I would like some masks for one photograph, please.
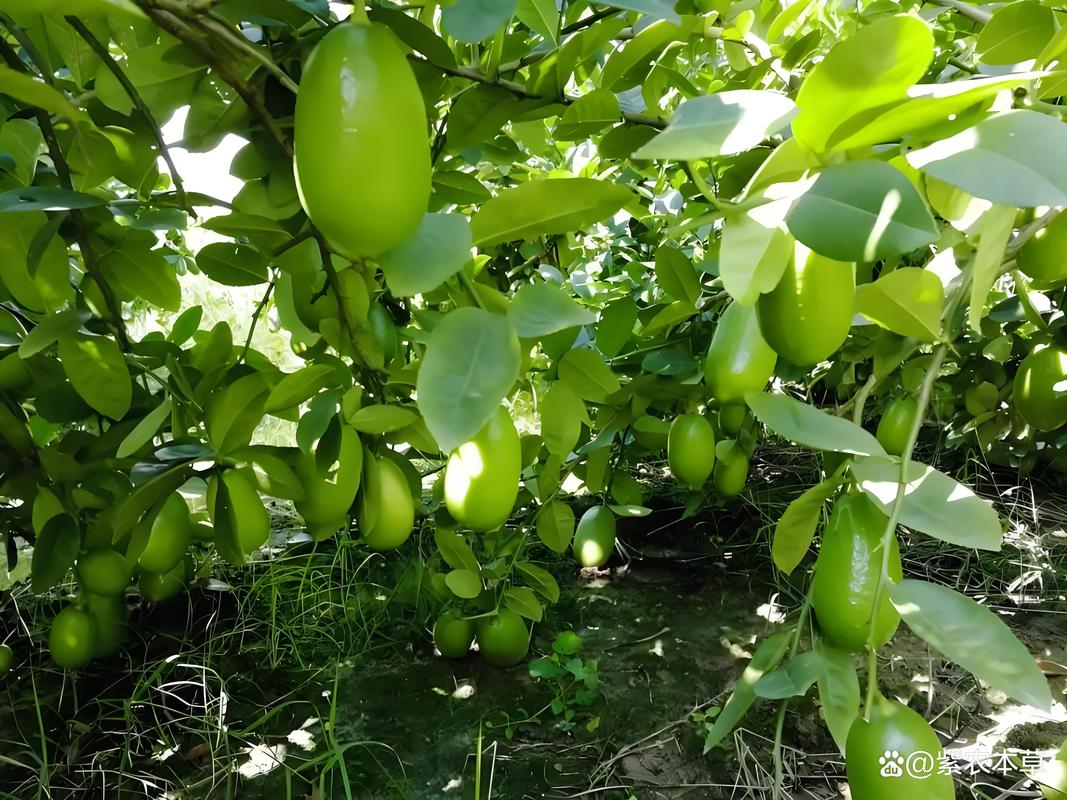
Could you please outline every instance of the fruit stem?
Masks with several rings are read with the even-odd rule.
[[[353,3],[353,11],[347,20],[354,24],[369,25],[370,21],[364,4],[360,2]]]
[[[911,458],[928,407],[934,384],[937,379],[948,348],[946,344],[941,344],[935,349],[931,363],[924,378],[917,401],[918,406],[901,459],[897,491],[880,545],[882,552],[882,563],[874,596],[867,639],[868,653],[868,667],[866,699],[864,709],[865,718],[873,701],[877,686],[877,649],[874,642],[879,610],[886,590],[892,539],[895,535],[909,480],[908,475]]]

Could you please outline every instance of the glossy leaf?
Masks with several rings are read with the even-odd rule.
[[[521,239],[528,239],[585,228],[614,214],[634,198],[631,192],[623,186],[613,183],[586,178],[559,178],[561,179],[531,181],[506,190],[483,204],[472,220],[472,230],[475,243],[480,247]]]
[[[431,433],[445,453],[474,436],[488,420],[519,376],[521,353],[517,335],[507,318],[477,308],[461,308],[450,313],[437,325],[430,337],[417,380],[417,403]]]
[[[908,470],[908,480],[899,519],[901,525],[953,544],[976,549],[997,551],[1001,549],[1002,531],[999,518],[991,502],[976,495],[972,490],[929,466],[912,461]],[[854,461],[853,473],[861,488],[888,514],[894,504],[899,487],[900,463],[890,458],[861,458]]]
[[[831,415],[815,407],[785,395],[754,393],[745,396],[746,402],[759,421],[784,438],[810,448],[859,455],[886,455],[884,450],[873,435],[846,419]]]
[[[872,261],[910,252],[934,242],[938,233],[937,226],[923,199],[910,181],[901,172],[885,162],[869,160],[843,164],[827,168],[814,181],[808,190],[795,201],[785,218],[792,236],[816,252],[839,261]]]
[[[432,291],[464,268],[471,258],[472,238],[470,222],[466,216],[454,213],[433,213],[425,216],[414,236],[394,249],[383,254],[378,258],[391,292],[397,297],[408,297]]]
[[[692,160],[724,155],[733,155],[750,149],[786,126],[796,113],[796,106],[789,97],[775,92],[756,90],[734,90],[690,99],[682,103],[672,117],[667,128],[634,153],[634,158]]]
[[[939,278],[933,272],[916,268],[902,268],[884,275],[874,282],[856,287],[856,311],[883,327],[902,336],[911,337],[925,341],[933,341],[940,335],[942,314],[945,298],[944,288]]]
[[[1031,655],[999,617],[970,598],[947,587],[922,581],[907,579],[891,588],[890,595],[894,606],[911,629],[937,650],[995,688],[1024,703],[1046,711],[1053,705],[1048,682]]]

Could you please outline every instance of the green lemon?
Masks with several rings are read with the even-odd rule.
[[[423,98],[403,48],[388,27],[356,21],[337,25],[318,43],[305,64],[297,98],[294,125],[296,175],[301,201],[310,218],[341,254],[349,258],[379,255],[413,236],[427,210],[430,193],[431,169],[427,118]]]
[[[729,498],[734,497],[740,494],[746,486],[750,463],[748,457],[738,448],[734,448],[734,455],[729,459],[721,458],[716,461],[712,477],[712,484],[719,495]]]
[[[883,552],[881,542],[888,526],[888,518],[864,493],[846,494],[835,502],[829,521],[824,529],[813,581],[812,607],[824,635],[834,645],[853,652],[863,651],[868,636],[876,590],[882,570]],[[882,595],[874,630],[874,645],[880,647],[891,639],[899,624],[900,616],[892,605],[887,588]],[[896,536],[891,539],[888,570],[889,578],[898,582],[902,577],[902,568]]]
[[[506,608],[502,608],[493,616],[477,620],[476,631],[479,651],[484,659],[495,666],[502,667],[514,666],[526,658],[529,648],[529,634],[525,622],[517,613]]]
[[[742,429],[746,421],[747,411],[747,407],[743,404],[729,404],[720,408],[718,414],[718,421],[720,429],[723,433],[729,436],[736,436]]]
[[[163,574],[144,572],[140,575],[139,585],[142,596],[150,602],[159,603],[171,599],[185,590],[190,571],[190,564],[182,562]]]
[[[75,606],[67,606],[53,619],[49,635],[49,649],[56,664],[66,669],[81,669],[91,661],[97,640],[97,624],[95,618],[88,610]]]
[[[651,452],[659,452],[667,448],[670,424],[665,420],[646,414],[635,419],[632,425],[632,431],[634,439],[640,446]]]
[[[192,535],[190,515],[187,504],[178,492],[174,492],[166,499],[152,523],[148,539],[144,549],[137,560],[142,569],[153,572],[165,572],[180,562],[184,556]]]
[[[705,383],[710,394],[723,405],[742,402],[745,394],[762,391],[773,374],[778,356],[768,344],[761,333],[755,308],[732,302],[721,315],[715,329],[705,362]]]
[[[835,352],[846,339],[852,324],[855,292],[855,266],[851,263],[834,261],[798,245],[795,258],[791,261],[775,289],[759,298],[757,305],[760,329],[767,342],[780,356],[797,365],[806,366],[823,361]]]
[[[115,596],[123,594],[130,581],[131,571],[126,558],[113,549],[104,548],[91,551],[80,557],[77,563],[77,572],[81,585],[88,591],[98,595]]]
[[[245,556],[265,544],[269,536],[270,526],[269,514],[263,503],[254,474],[249,468],[225,470],[220,477],[217,473],[209,478],[206,497],[208,511],[211,516],[216,548],[221,555],[232,563],[243,563]],[[229,503],[229,512],[226,520],[220,520],[218,515],[225,510],[217,505],[220,479],[225,486]],[[152,570],[160,574],[166,573],[170,570]]]
[[[698,487],[704,484],[710,475],[715,463],[715,439],[713,427],[706,417],[699,414],[690,413],[677,417],[671,425],[668,440],[668,464],[673,475],[681,482],[692,487]]]
[[[1049,224],[1037,231],[1017,252],[1017,263],[1021,271],[1034,281],[1037,288],[1052,288],[1067,280],[1067,214],[1061,213]]]
[[[918,403],[915,398],[909,396],[895,399],[888,406],[879,422],[876,432],[876,438],[885,450],[892,455],[902,455],[907,444],[915,418],[918,413]]]
[[[328,526],[347,519],[350,509],[357,495],[363,470],[363,449],[357,432],[348,425],[341,425],[337,461],[325,472],[318,463],[314,453],[299,453],[293,465],[296,474],[305,490],[305,498],[295,503],[296,509],[310,526],[317,526],[331,536],[337,529],[328,530]]]
[[[846,739],[846,770],[851,797],[857,800],[952,800],[956,797],[951,775],[938,773],[944,752],[936,733],[917,712],[899,703],[877,696],[865,720],[861,715],[853,723]]]
[[[964,398],[966,411],[975,417],[994,411],[999,407],[999,392],[997,386],[987,380],[971,386],[965,390]]]
[[[596,506],[586,511],[578,522],[573,541],[572,550],[575,557],[583,567],[600,567],[607,563],[613,551],[616,537],[616,521],[614,513],[607,506]]]
[[[1013,390],[1013,402],[1016,409],[1026,422],[1034,428],[1044,431],[1053,431],[1067,422],[1067,351],[1055,345],[1031,352],[1020,364],[1014,379]]]
[[[119,651],[128,631],[128,610],[124,595],[99,595],[90,593],[85,596],[86,608],[92,615],[97,625],[97,635],[92,654],[93,658],[103,658],[113,656]]]
[[[411,535],[414,524],[414,503],[407,480],[398,465],[388,458],[374,459],[368,456],[364,458],[365,467],[363,480],[364,486],[360,517],[360,528],[364,541],[373,549],[379,551],[392,550],[403,544]]]
[[[14,655],[11,647],[6,644],[0,644],[0,677],[3,677],[12,667],[14,660]]]
[[[513,422],[505,407],[500,406],[474,438],[460,445],[449,455],[444,478],[444,495],[448,511],[456,521],[474,531],[486,532],[500,528],[510,516],[517,498],[521,463],[521,444]]]
[[[452,659],[464,658],[468,653],[474,640],[475,632],[475,626],[473,621],[463,618],[459,611],[453,610],[441,615],[437,620],[434,627],[433,636],[435,645],[442,656]]]

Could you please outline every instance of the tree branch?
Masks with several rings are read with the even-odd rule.
[[[135,86],[112,56],[105,44],[98,40],[79,18],[69,15],[65,19],[97,55],[123,88],[151,130],[170,173],[176,192],[179,205],[189,211],[188,200],[181,177],[168,148],[160,127]]]
[[[492,78],[477,68],[468,66],[446,67],[432,62],[418,55],[409,54],[409,60],[422,64],[450,75],[479,83],[498,86],[519,97],[558,102],[564,105],[570,105],[580,99],[569,95],[554,97],[532,94],[522,83],[499,78]],[[666,121],[659,117],[631,112],[622,112],[622,118],[630,123],[646,125],[660,129],[666,127]]]
[[[95,260],[84,215],[80,209],[72,209],[70,213],[75,225],[77,241],[86,273],[100,289],[118,341],[124,350],[129,350],[130,343],[121,314],[121,306],[110,286],[99,273]],[[49,114],[41,109],[33,109],[61,185],[68,190],[73,191],[70,169],[60,146]],[[0,38],[0,56],[12,69],[25,73],[29,71],[8,42]],[[54,81],[45,64],[34,61],[35,65],[47,84],[54,85]],[[31,58],[35,55],[28,52]]]
[[[291,145],[272,116],[266,108],[256,89],[237,73],[233,69],[220,55],[218,51],[205,37],[203,32],[192,27],[184,20],[173,13],[154,6],[147,0],[140,0],[139,5],[150,17],[154,22],[170,34],[198,52],[219,77],[236,91],[267,132],[290,158],[294,155]]]

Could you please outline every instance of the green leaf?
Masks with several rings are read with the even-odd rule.
[[[581,433],[582,421],[589,421],[584,403],[565,382],[560,381],[553,384],[540,400],[539,407],[541,423],[541,435],[549,452],[565,459],[577,443]]]
[[[295,372],[287,374],[271,389],[264,406],[264,413],[272,414],[294,408],[314,396],[317,392],[335,382],[337,373],[336,366],[325,364],[307,366]]]
[[[442,528],[435,528],[434,536],[437,547],[446,563],[454,569],[467,571],[476,575],[480,572],[480,565],[472,549],[461,535],[453,531]]]
[[[542,568],[525,561],[521,561],[516,564],[516,570],[522,574],[525,580],[532,588],[536,592],[547,599],[551,603],[557,603],[560,597],[560,590],[557,582],[551,574]]]
[[[633,158],[690,160],[741,153],[752,148],[787,125],[796,113],[796,106],[790,98],[777,92],[757,90],[734,90],[699,97],[684,101],[673,115],[667,128],[633,154]]]
[[[606,89],[595,89],[568,106],[556,128],[556,136],[558,140],[569,141],[584,139],[622,120],[622,113],[618,99],[615,94]]]
[[[626,10],[635,11],[664,20],[676,23],[680,22],[680,18],[676,12],[670,0],[606,0],[603,5]]]
[[[372,21],[381,23],[389,27],[405,45],[420,53],[436,65],[451,68],[456,67],[456,59],[447,43],[433,31],[432,21],[423,22],[401,10],[374,6],[367,9],[368,15]]]
[[[480,577],[477,573],[464,569],[457,569],[448,573],[445,577],[446,585],[453,594],[464,599],[475,599],[480,595],[483,587]]]
[[[21,188],[0,192],[0,213],[21,213],[31,211],[59,211],[92,208],[106,205],[106,200],[86,194],[58,187],[40,186],[30,186]]]
[[[1012,110],[988,116],[976,125],[956,135],[907,154],[907,161],[914,168],[957,187],[974,196],[996,203],[1020,208],[1042,205],[1067,205],[1067,125],[1062,120],[1032,110]]]
[[[779,633],[769,637],[761,643],[737,682],[733,692],[705,737],[704,752],[708,752],[725,738],[743,717],[757,696],[754,689],[757,682],[780,662],[789,646],[789,634]]]
[[[31,590],[36,594],[42,594],[60,584],[74,563],[81,547],[81,537],[76,520],[64,512],[49,519],[39,533],[35,544],[31,565]]]
[[[909,91],[907,97],[894,104],[877,108],[855,118],[837,131],[831,142],[833,150],[842,151],[891,142],[906,136],[918,138],[942,138],[937,134],[941,127],[950,124],[961,115],[1006,89],[1025,84],[1045,74],[1041,72],[1028,72],[935,84],[918,84]]]
[[[306,496],[306,491],[302,482],[286,460],[284,448],[275,448],[264,445],[255,445],[231,452],[231,457],[240,465],[250,467],[259,491],[269,496],[301,502]]]
[[[143,240],[131,238],[102,258],[99,265],[104,278],[111,285],[118,289],[123,299],[130,301],[142,300],[168,311],[176,312],[181,309],[182,291],[175,269],[161,251],[148,249],[148,245]],[[155,238],[145,233],[153,243]]]
[[[0,66],[0,93],[11,97],[26,106],[42,109],[53,114],[57,114],[75,122],[87,119],[85,112],[72,105],[65,95],[51,86],[24,73],[5,66]]]
[[[506,190],[483,204],[471,221],[475,243],[480,247],[521,239],[528,239],[587,228],[594,223],[614,214],[635,198],[628,188],[617,184],[588,178],[562,178],[547,180],[535,180]]]
[[[558,553],[565,553],[571,545],[575,528],[575,515],[572,509],[565,502],[558,500],[552,500],[543,506],[539,512],[536,521],[536,532],[541,541],[552,551]]]
[[[667,246],[662,246],[657,249],[655,256],[655,272],[658,285],[676,300],[696,303],[701,293],[701,282],[691,262],[679,249]]]
[[[825,169],[806,192],[795,201],[786,216],[786,222],[792,235],[816,252],[839,261],[874,261],[910,252],[934,242],[938,235],[937,226],[925,202],[914,186],[903,173],[885,162],[869,160],[836,165]]]
[[[199,77],[207,68],[198,52],[184,44],[167,37],[157,43],[131,51],[123,65],[124,71],[156,119],[169,117],[170,113],[187,102],[192,95]],[[133,104],[126,90],[106,66],[101,65],[96,74],[95,87],[97,98],[107,107],[127,116],[133,113]]]
[[[220,242],[207,245],[198,252],[196,258],[197,265],[202,272],[214,281],[229,286],[251,286],[267,282],[269,276],[266,258],[251,247],[237,244]]]
[[[785,216],[789,209],[790,200],[786,197],[743,212],[728,216],[724,221],[720,246],[719,272],[726,290],[740,305],[753,306],[761,294],[772,291],[778,284],[794,253],[795,242],[784,225]],[[771,191],[780,191],[783,185],[775,185]],[[759,196],[768,196],[766,191]]]
[[[763,675],[755,684],[753,688],[757,696],[766,699],[778,700],[805,695],[808,691],[825,673],[825,664],[820,651],[807,651],[792,657],[785,665]]]
[[[206,152],[215,148],[227,134],[243,130],[248,124],[248,108],[233,88],[211,72],[201,80],[191,101],[184,128],[183,147],[194,152]]]
[[[117,343],[109,337],[72,334],[60,337],[58,351],[65,372],[75,390],[89,406],[99,413],[116,420],[123,418],[129,410],[132,400],[132,382],[125,359]]]
[[[462,42],[477,43],[491,36],[507,24],[515,12],[516,0],[457,0],[453,4],[445,7],[441,13],[442,26],[448,34]]]
[[[860,685],[852,654],[830,646],[820,640],[816,645],[816,649],[822,656],[824,669],[818,680],[819,699],[822,707],[822,715],[841,753],[845,754],[845,748],[849,730],[859,714],[860,698]]]
[[[985,315],[985,304],[990,292],[1001,273],[1006,247],[1011,236],[1017,213],[1014,207],[995,205],[984,213],[978,228],[979,238],[978,248],[972,263],[972,280],[968,312],[969,325],[975,333],[981,334],[981,322]]]
[[[556,0],[518,0],[515,16],[524,24],[532,30],[540,34],[546,39],[554,44],[558,44],[558,40],[560,16]]]
[[[636,34],[633,38],[611,54],[601,70],[599,87],[616,91],[629,88],[639,82],[640,76],[636,78],[632,75],[642,65],[646,65],[646,71],[665,48],[674,42],[686,40],[695,27],[696,21],[695,16],[682,20],[670,20],[662,19],[649,25]]]
[[[558,285],[544,282],[543,283],[525,284],[518,289],[508,308],[508,316],[518,335],[523,338],[534,338],[547,335],[569,328],[596,323],[596,314],[581,306]]]
[[[1021,702],[1046,711],[1051,708],[1052,700],[1048,682],[1030,654],[1001,619],[990,610],[950,588],[922,581],[907,579],[891,587],[890,594],[893,604],[910,629],[946,657],[962,666],[980,679]]]
[[[877,281],[857,287],[856,296],[856,311],[882,327],[902,336],[915,338],[924,341],[934,341],[940,336],[941,318],[945,297],[944,289],[940,279],[932,272],[919,268],[901,268],[880,277]]]
[[[471,226],[468,217],[457,213],[433,213],[425,216],[415,234],[392,250],[379,256],[378,260],[393,296],[408,297],[432,291],[464,268],[471,258],[472,241]]]
[[[1007,4],[998,9],[979,33],[974,51],[982,63],[992,65],[1010,65],[1034,59],[1039,55],[1055,34],[1057,26],[1053,10],[1036,0],[1023,0]]]
[[[772,544],[772,557],[777,568],[789,575],[799,564],[810,547],[820,520],[823,505],[836,491],[841,482],[839,478],[831,477],[811,487],[789,504],[777,523]]]
[[[170,397],[166,397],[161,403],[141,420],[120,443],[116,452],[116,457],[121,459],[129,457],[146,444],[153,438],[163,423],[169,418],[173,405]]]
[[[805,403],[785,395],[751,393],[744,396],[756,419],[781,436],[809,448],[859,455],[885,455],[885,451],[873,435],[849,420],[831,415]]]
[[[75,334],[91,317],[90,312],[74,309],[68,309],[47,317],[28,332],[20,344],[18,350],[18,355],[21,359],[26,360],[50,347],[64,337]]]
[[[30,120],[22,119],[14,119],[5,123],[0,129],[0,152],[11,156],[11,162],[2,168],[11,173],[21,184],[27,185],[32,183],[36,169],[37,160],[44,147],[44,140],[40,128]]]
[[[215,392],[207,406],[205,417],[205,425],[208,443],[220,454],[227,454],[234,450],[248,445],[263,416],[265,404],[271,389],[270,381],[266,375],[257,372],[242,376],[221,390]]]
[[[908,469],[908,480],[899,519],[901,525],[953,544],[982,550],[999,551],[1002,543],[1002,531],[999,518],[991,502],[976,495],[969,488],[929,466],[912,461]],[[864,492],[889,515],[898,492],[900,469],[899,460],[881,457],[856,459],[851,471]]]
[[[449,313],[437,324],[430,336],[417,379],[417,402],[428,429],[445,453],[475,435],[488,420],[518,378],[521,364],[521,349],[517,335],[506,317],[475,308],[460,308]]]
[[[633,336],[638,317],[638,307],[632,297],[627,296],[608,305],[601,313],[599,322],[596,326],[596,342],[599,350],[606,356],[610,358],[618,355]]]
[[[418,413],[414,408],[392,405],[379,404],[375,405],[364,406],[351,416],[349,423],[358,431],[378,435],[400,430],[412,424],[419,418]]]
[[[791,125],[794,135],[802,144],[817,152],[827,150],[835,132],[845,123],[860,114],[905,97],[906,91],[924,75],[934,55],[934,37],[928,25],[914,15],[881,16],[833,47],[824,59],[814,67],[804,80],[796,99],[799,112]]]
[[[561,380],[567,383],[580,398],[596,403],[602,403],[621,388],[618,378],[595,351],[584,348],[577,348],[568,351],[558,363],[558,373]]]
[[[532,590],[526,587],[511,587],[504,590],[504,604],[521,616],[534,621],[541,621],[543,614],[543,610],[540,603]]]

